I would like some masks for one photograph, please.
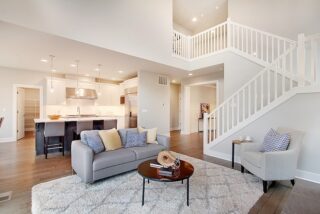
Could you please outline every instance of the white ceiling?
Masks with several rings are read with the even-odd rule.
[[[200,32],[216,25],[226,20],[228,16],[228,0],[173,0],[173,21],[177,24],[190,31],[194,34]],[[193,17],[197,18],[197,22],[192,22]]]
[[[54,66],[58,73],[67,74],[76,74],[76,69],[69,66],[76,61],[74,60],[79,60],[79,72],[83,75],[89,74],[91,76],[97,77],[99,72],[95,71],[97,64],[102,64],[101,78],[112,80],[124,80],[136,75],[139,70],[154,72],[164,74],[178,81],[184,78],[190,77],[187,71],[135,57],[113,51],[57,36],[37,31],[0,21],[0,66],[14,68],[29,70],[49,72],[50,70],[49,63],[44,63],[40,61],[43,58],[48,59],[50,54],[55,55]],[[193,72],[193,76],[201,75],[221,70],[221,65],[218,65],[198,70]],[[122,74],[118,72],[120,70],[124,72]]]

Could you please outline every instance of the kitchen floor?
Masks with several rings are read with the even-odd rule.
[[[34,138],[31,133],[17,143],[4,143],[0,144],[0,194],[4,192],[12,191],[12,200],[0,203],[0,213],[31,213],[31,187],[39,183],[69,175],[71,175],[71,165],[70,156],[50,155],[47,160],[35,158]],[[180,132],[176,131],[171,132],[171,150],[180,153],[228,167],[232,166],[230,162],[203,155],[202,150],[202,134],[195,133],[190,135],[180,135]],[[291,191],[291,185],[276,183],[273,187],[256,202],[250,213],[280,213]],[[239,170],[240,168],[237,164],[235,169]],[[311,186],[316,184],[308,182]]]

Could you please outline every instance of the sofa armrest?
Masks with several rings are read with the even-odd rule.
[[[77,140],[72,142],[71,147],[71,162],[73,170],[81,177],[82,181],[88,183],[92,183],[93,181],[93,162],[94,154],[91,148],[86,145],[79,140]]]
[[[159,135],[158,133],[157,138],[157,142],[161,145],[165,146],[168,151],[170,147],[170,137],[163,135]]]
[[[283,179],[292,179],[295,177],[297,165],[298,157],[297,151],[293,150],[287,150],[287,151],[265,152],[263,155],[262,164],[265,168],[265,172],[266,176],[271,178],[272,180],[272,177],[279,179],[279,177]]]

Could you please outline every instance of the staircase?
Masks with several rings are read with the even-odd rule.
[[[274,108],[295,94],[300,90],[319,84],[320,80],[320,34],[305,37],[304,34],[300,34],[297,42],[272,34],[227,20],[227,21],[205,31],[193,36],[186,36],[177,32],[173,32],[173,56],[186,60],[191,61],[216,54],[223,51],[231,51],[264,67],[260,72],[217,107],[213,112],[204,115],[204,138],[204,148],[214,146]]]

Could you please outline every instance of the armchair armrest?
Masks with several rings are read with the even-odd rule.
[[[157,138],[157,142],[161,145],[165,146],[167,150],[169,149],[170,145],[170,137],[163,135],[159,135],[158,133]]]
[[[287,180],[292,179],[295,177],[297,165],[298,158],[298,154],[296,150],[293,149],[291,150],[272,152],[265,152],[263,155],[262,164],[265,168],[265,175],[267,179],[271,180],[276,179],[281,180]]]
[[[241,154],[246,151],[248,151],[259,152],[261,150],[262,144],[260,143],[253,143],[249,142],[251,143],[242,143],[241,146]]]
[[[82,181],[88,183],[92,183],[93,181],[93,162],[94,154],[91,148],[86,145],[79,140],[75,141],[73,141],[71,145],[71,161],[73,170],[81,177]]]

